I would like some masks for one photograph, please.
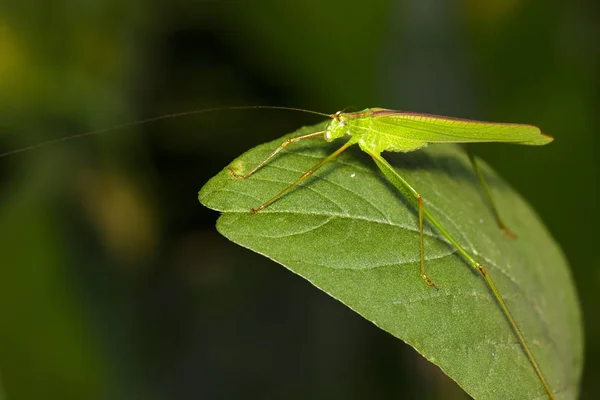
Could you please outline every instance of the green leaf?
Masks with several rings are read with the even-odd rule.
[[[233,178],[226,168],[206,184],[198,195],[203,205],[223,213],[216,224],[219,232],[232,241],[276,261],[343,303],[379,327],[406,342],[458,383],[468,394],[477,399],[531,399],[548,397],[495,299],[485,283],[435,230],[427,225],[425,245],[426,271],[440,290],[427,286],[419,275],[419,232],[417,211],[385,179],[371,160],[356,148],[345,153],[260,213],[253,216],[248,210],[268,200],[309,168],[341,145],[316,139],[292,145],[247,180]],[[557,398],[576,399],[582,370],[583,344],[580,311],[572,279],[563,254],[533,210],[486,165],[482,165],[493,195],[507,226],[518,234],[518,239],[510,239],[497,227],[467,158],[456,145],[432,145],[423,150],[402,154],[384,154],[401,175],[423,194],[425,206],[468,251],[485,266],[506,301]],[[236,168],[247,171],[265,158],[282,142],[283,138],[251,149],[231,164]],[[322,124],[300,130],[286,137],[309,133],[323,128]],[[532,157],[544,148],[531,148]]]

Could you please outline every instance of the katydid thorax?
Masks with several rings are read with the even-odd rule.
[[[354,144],[371,157],[384,175],[417,209],[419,222],[420,275],[427,285],[437,287],[433,280],[425,274],[425,251],[423,237],[423,226],[425,217],[455,249],[472,268],[481,274],[503,312],[550,399],[555,397],[509,309],[485,267],[450,235],[444,226],[425,208],[421,194],[394,169],[380,154],[384,151],[405,152],[414,151],[433,143],[458,143],[464,146],[498,226],[510,237],[516,237],[505,225],[491,195],[483,174],[467,145],[476,142],[498,142],[528,145],[543,145],[551,142],[553,138],[542,133],[539,128],[531,125],[487,122],[376,108],[367,109],[357,112],[340,112],[329,114],[289,107],[267,106],[240,106],[195,110],[156,117],[56,139],[0,154],[0,158],[14,154],[35,149],[74,138],[87,136],[170,118],[222,110],[264,108],[306,112],[332,118],[325,130],[287,139],[265,159],[245,174],[237,174],[230,165],[231,175],[235,178],[249,178],[285,148],[293,143],[314,138],[323,138],[327,143],[342,138],[348,139],[341,147],[308,170],[270,199],[250,211],[254,214],[260,212]]]
[[[499,227],[506,235],[512,238],[517,237],[505,225],[494,202],[483,174],[475,158],[468,147],[468,143],[481,142],[498,142],[528,145],[544,145],[553,141],[552,137],[542,133],[538,127],[531,125],[487,122],[376,108],[372,108],[356,112],[347,113],[342,111],[329,115],[331,120],[323,131],[308,134],[287,139],[265,159],[248,172],[241,174],[236,173],[230,164],[230,173],[235,178],[245,179],[251,176],[285,148],[300,141],[322,137],[327,142],[347,138],[346,142],[334,152],[316,164],[270,199],[249,211],[254,214],[260,212],[354,144],[371,157],[384,175],[417,209],[419,220],[420,275],[427,285],[438,288],[431,278],[425,274],[425,255],[423,227],[425,217],[458,252],[471,267],[481,274],[509,322],[516,336],[549,398],[554,399],[554,395],[543,373],[501,294],[484,266],[463,247],[424,206],[421,194],[394,169],[381,155],[382,151],[407,152],[418,150],[432,143],[458,143],[463,145],[494,216]]]

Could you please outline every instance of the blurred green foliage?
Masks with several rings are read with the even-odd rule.
[[[278,266],[231,244],[214,231],[215,214],[197,204],[196,193],[207,179],[248,148],[315,121],[314,116],[272,111],[235,111],[169,120],[72,141],[0,159],[0,395],[12,399],[51,398],[366,398],[465,398],[456,385],[412,350]],[[600,322],[597,313],[600,260],[594,250],[598,211],[599,48],[598,4],[581,0],[563,2],[502,0],[422,1],[323,2],[239,1],[90,1],[4,2],[0,4],[0,149],[6,151],[50,139],[141,118],[196,108],[250,104],[288,105],[330,112],[352,105],[358,108],[376,106],[481,119],[537,124],[557,141],[540,149],[503,145],[481,145],[475,150],[521,192],[536,209],[568,256],[581,298],[586,326],[586,359],[582,398],[600,397],[600,340]]]
[[[568,266],[560,248],[525,201],[505,182],[482,163],[504,222],[519,233],[519,241],[511,240],[495,223],[467,155],[459,145],[429,146],[417,152],[386,154],[402,178],[392,173],[381,159],[375,162],[366,154],[343,153],[315,173],[314,177],[291,190],[258,214],[247,212],[278,193],[286,182],[290,182],[341,147],[338,141],[329,144],[306,140],[295,144],[287,153],[271,160],[248,179],[232,179],[230,168],[224,168],[201,188],[198,198],[201,204],[221,213],[216,225],[217,231],[233,242],[275,261],[308,281],[380,328],[407,343],[440,368],[471,396],[478,399],[544,398],[545,390],[522,346],[514,345],[514,331],[485,280],[446,241],[431,239],[442,231],[428,222],[437,221],[448,241],[459,240],[470,254],[483,262],[523,333],[551,389],[564,400],[578,398],[583,365],[583,325],[578,300]],[[230,164],[235,171],[246,173],[275,151],[285,139],[321,131],[335,122],[325,121],[250,149]],[[424,235],[426,274],[441,285],[436,289],[427,286],[418,272],[419,256],[419,222],[415,207],[416,200],[400,180],[405,178],[426,200],[425,210],[428,214]],[[347,115],[348,129],[358,128]]]

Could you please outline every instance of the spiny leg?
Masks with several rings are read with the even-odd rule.
[[[424,222],[424,214],[430,215],[424,208],[422,196],[399,175],[394,170],[380,154],[374,152],[368,151],[366,152],[373,158],[377,165],[387,178],[393,183],[395,187],[399,189],[407,199],[411,201],[418,207],[419,225],[420,251],[420,274],[422,279],[430,286],[438,287],[425,273],[424,242],[424,235],[423,230]]]
[[[251,208],[251,213],[255,214],[261,211],[271,204],[298,184],[307,178],[320,168],[327,163],[332,160],[353,144],[348,142],[320,162],[316,164],[302,175],[297,180],[290,184],[269,200],[261,205],[257,208]]]
[[[438,221],[421,204],[420,211],[431,223],[448,241],[474,270],[478,271],[483,277],[510,324],[513,331],[535,371],[550,400],[554,400],[555,397],[541,369],[529,347],[521,331],[499,291],[485,267],[481,264],[454,239]],[[396,172],[394,168],[379,154],[371,151],[365,150],[375,161],[379,168],[386,177],[407,199],[411,200],[415,199],[418,207],[418,192]]]
[[[237,178],[246,179],[267,163],[282,150],[290,144],[298,142],[302,140],[310,139],[319,137],[324,135],[324,131],[320,131],[322,132],[318,132],[300,136],[287,139],[264,160],[257,165],[257,166],[247,173],[242,175],[236,174],[231,165],[229,167],[230,173],[233,177]]]
[[[485,195],[493,213],[499,227],[507,236],[511,238],[515,238],[516,234],[509,230],[503,222],[489,190],[489,188],[482,172],[473,154],[467,144],[464,144],[463,146],[467,154],[475,172],[482,187]]]
[[[423,222],[423,215],[424,211],[423,200],[421,195],[417,193],[417,197],[419,216],[419,224],[420,246],[420,274],[423,280],[430,286],[438,287],[425,273],[424,264],[425,266],[424,251],[424,245]]]

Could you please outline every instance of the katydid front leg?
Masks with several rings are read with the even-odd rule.
[[[301,182],[310,176],[316,171],[326,164],[334,159],[354,143],[347,142],[337,150],[302,174],[297,180],[291,183],[277,194],[257,208],[251,208],[250,210],[253,215],[260,212]],[[316,137],[324,134],[320,132],[317,134],[311,134],[295,138],[289,139],[285,142],[266,159],[255,168],[247,174],[239,177],[245,179],[267,162],[278,152],[287,145],[289,140],[296,141]],[[233,175],[233,176],[237,177],[239,176]]]
[[[472,268],[481,273],[485,281],[502,309],[525,353],[536,372],[549,398],[554,400],[555,398],[538,364],[528,346],[521,331],[513,317],[508,307],[492,279],[487,270],[466,251],[443,227],[428,211],[423,205],[421,196],[407,181],[403,179],[389,163],[379,154],[367,148],[363,148],[374,160],[379,168],[389,181],[408,199],[419,208],[421,247],[421,261],[423,264],[424,256],[424,252],[422,239],[423,235],[422,216],[424,215],[463,257]],[[422,277],[427,281],[428,278],[425,276],[421,267]]]
[[[252,169],[252,170],[245,174],[238,174],[234,172],[232,165],[229,166],[230,174],[234,177],[238,178],[245,179],[249,177],[266,164],[281,151],[290,144],[299,142],[300,141],[320,137],[324,135],[323,131],[300,136],[291,138],[286,140],[265,159]]]

